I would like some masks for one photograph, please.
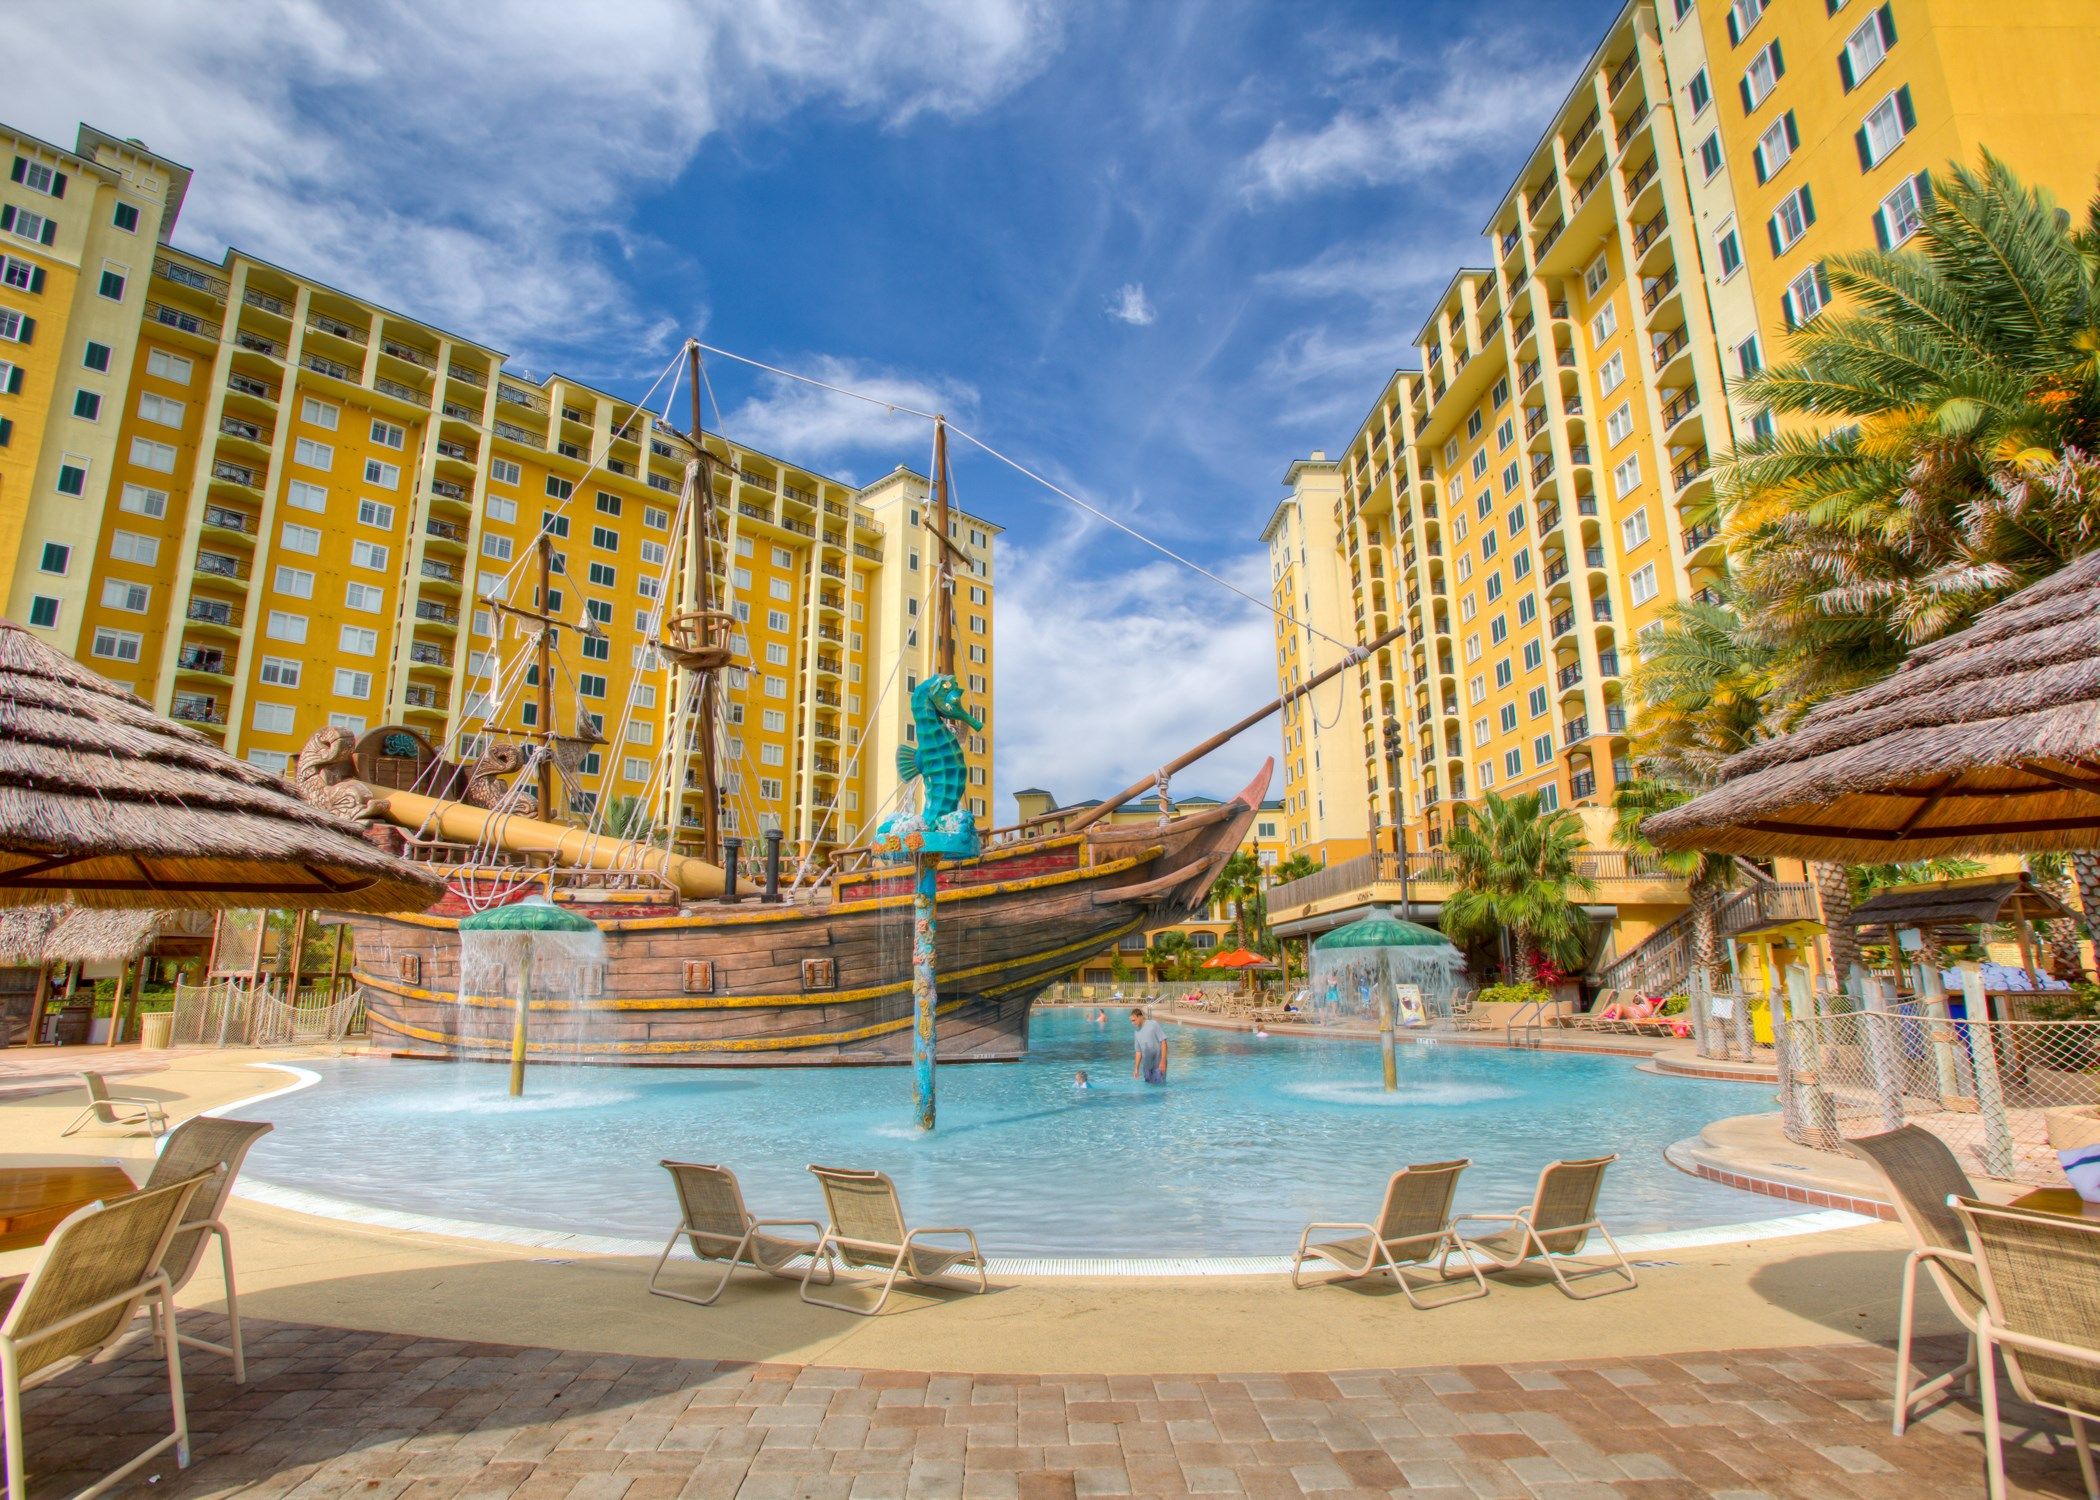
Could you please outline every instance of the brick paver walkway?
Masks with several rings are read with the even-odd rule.
[[[196,1456],[186,1474],[169,1464],[132,1494],[395,1500],[790,1500],[850,1497],[1311,1496],[1525,1497],[1811,1497],[1815,1500],[1912,1500],[1983,1493],[1974,1410],[1947,1407],[1901,1440],[1887,1431],[1888,1352],[1861,1345],[1506,1367],[1472,1366],[1350,1373],[1159,1377],[968,1376],[628,1358],[250,1322],[250,1384],[235,1386],[224,1360],[200,1352],[188,1361]],[[148,1435],[167,1411],[148,1349],[77,1372],[29,1397],[33,1498],[63,1492],[125,1435]],[[2012,1462],[2019,1494],[2077,1494],[2076,1460],[2054,1445],[2062,1424],[2048,1417]]]

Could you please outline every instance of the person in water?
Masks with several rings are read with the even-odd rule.
[[[1096,1025],[1105,1025],[1106,1021],[1105,1010],[1097,1009],[1093,1018]]]
[[[1072,1088],[1082,1090],[1090,1089],[1091,1085],[1086,1071],[1082,1069],[1076,1072]]]
[[[1133,1076],[1148,1084],[1164,1084],[1167,1074],[1167,1051],[1164,1033],[1158,1022],[1148,1017],[1143,1008],[1133,1007],[1129,1014],[1135,1030]]]

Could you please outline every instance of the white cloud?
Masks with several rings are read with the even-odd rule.
[[[995,738],[1002,821],[1013,809],[1003,800],[1022,787],[1041,785],[1065,801],[1110,795],[1239,718],[1276,693],[1271,616],[1195,574],[1164,560],[1118,571],[1077,567],[1064,549],[1008,547],[1002,548],[1001,585],[995,597],[998,648]],[[1226,796],[1239,791],[1279,745],[1277,723],[1271,719],[1174,778],[1175,790]],[[1217,571],[1257,595],[1268,588],[1266,556],[1250,552]]]
[[[1434,92],[1406,97],[1373,109],[1343,108],[1317,129],[1300,130],[1279,126],[1242,163],[1242,192],[1249,199],[1287,200],[1339,188],[1384,186],[1427,178],[1481,152],[1531,139],[1543,128],[1545,109],[1565,92],[1566,60],[1544,60],[1516,53],[1511,46],[1473,41],[1415,74],[1445,80]]]
[[[1140,327],[1150,325],[1156,321],[1157,314],[1141,283],[1128,283],[1121,287],[1108,306],[1109,316],[1125,323]]]
[[[942,413],[960,421],[975,414],[978,394],[963,383],[937,384],[823,355],[796,365],[799,372],[843,390],[830,390],[774,375],[762,375],[758,393],[726,411],[722,428],[735,440],[806,463],[821,463],[855,455],[878,454],[928,471],[933,429],[924,418],[907,412]],[[861,400],[842,391],[855,391],[875,400]]]
[[[1466,244],[1448,243],[1442,239],[1406,244],[1334,245],[1309,261],[1263,274],[1262,281],[1290,293],[1308,297],[1351,296],[1382,305],[1415,301],[1445,284],[1463,261],[1466,250],[1478,247],[1478,236],[1471,236]]]
[[[660,351],[680,334],[642,311],[624,279],[629,259],[692,251],[627,237],[628,204],[675,179],[712,133],[822,103],[900,123],[925,113],[962,114],[982,107],[1032,72],[1051,51],[1057,27],[1044,0],[913,0],[866,11],[831,0],[631,0],[583,7],[561,0],[482,0],[455,6],[372,0],[350,12],[325,0],[216,0],[203,6],[72,0],[11,29],[8,119],[68,145],[78,119],[146,143],[197,170],[178,236],[184,244],[238,247],[496,345],[550,362],[608,344]]]

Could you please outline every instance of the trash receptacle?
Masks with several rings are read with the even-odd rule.
[[[141,1047],[147,1050],[166,1049],[171,1047],[173,1011],[143,1013],[139,1018]]]

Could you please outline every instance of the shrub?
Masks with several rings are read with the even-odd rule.
[[[1551,995],[1545,986],[1535,981],[1508,983],[1492,985],[1482,989],[1475,996],[1476,1003],[1509,1003],[1526,1004],[1551,1000]]]

